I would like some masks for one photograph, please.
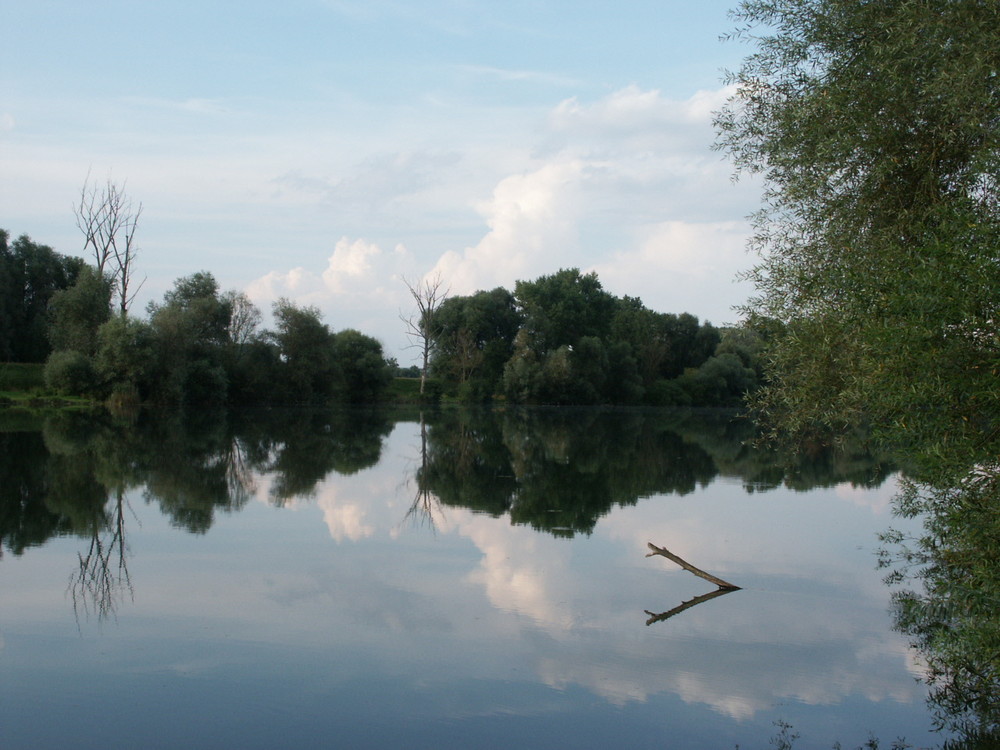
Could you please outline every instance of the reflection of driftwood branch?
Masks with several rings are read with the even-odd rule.
[[[692,607],[720,596],[739,590],[736,586],[731,588],[720,588],[712,592],[695,597],[666,612],[658,614],[645,609],[645,613],[651,617],[646,622],[647,626],[657,622],[664,621]]]
[[[647,557],[658,555],[663,556],[690,572],[714,584],[727,591],[738,590],[740,587],[731,584],[724,580],[706,572],[694,566],[665,549],[648,542],[648,546],[652,551],[645,556]]]
[[[125,539],[125,502],[123,493],[119,490],[111,517],[94,526],[87,554],[78,553],[79,569],[71,576],[70,587],[74,611],[78,621],[81,611],[88,617],[92,611],[97,615],[99,622],[115,615],[118,601],[122,594],[126,592],[132,597],[133,590],[127,566],[127,545]]]

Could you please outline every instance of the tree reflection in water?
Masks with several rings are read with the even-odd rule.
[[[278,505],[314,494],[319,483],[333,473],[350,475],[375,464],[394,422],[385,411],[294,411],[146,417],[127,423],[67,413],[45,418],[7,412],[0,428],[0,551],[19,555],[55,536],[75,535],[85,540],[67,592],[78,617],[112,618],[136,585],[129,573],[128,518],[135,491],[184,531],[204,534],[220,513],[236,513],[258,494],[261,475],[270,476],[270,501]],[[781,486],[799,489],[850,482],[872,488],[896,471],[891,462],[867,452],[861,434],[841,447],[797,454],[752,447],[753,424],[718,413],[623,410],[462,410],[407,414],[404,419],[420,424],[421,459],[412,476],[416,491],[405,517],[416,525],[431,523],[448,507],[466,508],[559,537],[590,533],[607,512],[655,494],[687,494],[721,476],[738,480],[749,493]],[[958,733],[950,748],[998,747],[1000,716],[1000,512],[1000,470],[993,464],[929,476],[913,470],[898,502],[902,514],[925,517],[925,534],[911,541],[887,534],[883,563],[892,567],[889,583],[911,582],[911,589],[895,593],[895,622],[919,651],[927,667],[931,704],[940,725]],[[722,589],[690,599],[662,613],[648,612],[649,623],[662,621],[726,593]]]
[[[447,506],[464,507],[496,517],[507,514],[513,524],[522,524],[560,537],[592,533],[598,520],[615,507],[634,505],[639,499],[658,494],[687,495],[721,476],[739,478],[749,493],[781,486],[804,489],[850,482],[867,487],[877,487],[893,473],[895,467],[864,449],[861,436],[836,450],[825,449],[806,455],[751,447],[754,425],[730,412],[590,409],[452,410],[429,415],[426,454],[416,478],[420,489],[431,493]]]
[[[79,624],[81,615],[87,619],[94,614],[100,622],[116,615],[118,606],[126,594],[132,600],[134,592],[128,570],[125,519],[127,505],[123,493],[119,492],[110,509],[93,527],[88,550],[84,553],[78,553],[79,568],[71,575],[69,589],[72,599],[74,614]]]
[[[925,664],[930,691],[928,700],[938,726],[955,732],[958,738],[948,748],[1000,748],[1000,508],[1000,465],[979,466],[953,481],[939,475],[922,482],[906,480],[897,502],[900,515],[924,517],[924,534],[911,540],[897,533],[885,534],[881,564],[891,569],[886,580],[891,584],[908,583],[920,586],[899,591],[893,595],[895,625],[919,651]]]
[[[443,514],[440,501],[428,488],[425,479],[428,468],[428,443],[427,426],[424,413],[422,410],[419,415],[420,435],[420,464],[415,473],[415,492],[413,500],[404,518],[404,523],[408,523],[413,526],[426,526],[433,530],[436,528],[435,514]]]

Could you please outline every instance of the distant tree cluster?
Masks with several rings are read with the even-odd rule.
[[[385,360],[380,342],[355,330],[331,331],[314,307],[300,307],[283,298],[273,305],[275,330],[261,329],[262,314],[243,293],[232,291],[221,293],[214,277],[205,271],[178,279],[160,303],[149,304],[147,321],[120,314],[101,322],[94,333],[96,344],[91,350],[80,348],[58,349],[49,357],[45,375],[50,385],[67,391],[173,405],[191,405],[211,403],[250,404],[317,404],[335,402],[375,402],[392,377],[392,365]],[[55,343],[71,322],[62,318],[59,299],[55,301],[49,338]]]
[[[380,342],[355,330],[331,331],[317,310],[281,298],[273,306],[274,330],[262,330],[262,313],[239,291],[222,292],[211,273],[200,272],[178,279],[161,301],[149,304],[145,319],[129,312],[120,269],[107,271],[22,237],[9,246],[7,232],[0,235],[0,357],[7,361],[45,362],[46,384],[55,391],[128,403],[155,403],[164,405],[361,403],[379,401],[393,376],[420,377],[422,386],[429,370],[434,379],[425,399],[435,399],[443,391],[463,401],[487,401],[499,395],[512,403],[567,405],[571,404],[736,405],[760,383],[761,332],[745,328],[720,330],[688,313],[676,315],[651,311],[638,298],[619,298],[605,291],[596,275],[568,268],[532,281],[518,281],[513,292],[501,288],[448,298],[438,281],[426,288],[410,288],[421,307],[418,316],[407,323],[417,335],[425,365],[403,371],[385,357]]]
[[[596,274],[581,274],[578,269],[565,269],[532,281],[517,281],[513,293],[503,288],[445,299],[437,308],[428,327],[434,338],[432,369],[434,375],[462,400],[481,401],[501,394],[510,402],[533,404],[593,404],[734,405],[759,384],[759,365],[760,335],[748,329],[720,330],[688,313],[677,315],[651,311],[638,298],[619,298],[604,290]]]
[[[9,244],[7,231],[0,230],[0,360],[16,362],[45,362],[46,385],[59,392],[124,402],[168,405],[233,404],[318,404],[336,402],[359,403],[377,401],[393,376],[395,363],[386,360],[380,342],[355,330],[331,331],[314,307],[300,307],[282,298],[274,306],[275,331],[261,329],[262,314],[244,294],[235,291],[221,292],[212,273],[200,272],[178,279],[160,303],[149,304],[146,319],[135,317],[122,307],[121,273],[103,272],[78,258],[66,257],[23,236]]]

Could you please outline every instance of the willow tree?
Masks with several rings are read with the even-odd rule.
[[[734,14],[740,27],[734,35],[756,45],[732,80],[735,93],[717,117],[718,146],[729,153],[739,170],[761,175],[765,186],[763,208],[756,214],[753,244],[762,257],[750,275],[758,291],[747,307],[748,316],[767,319],[776,335],[769,351],[770,385],[758,393],[757,406],[776,431],[816,435],[865,420],[901,455],[911,471],[896,504],[901,513],[925,513],[925,534],[897,556],[922,585],[922,592],[898,595],[896,624],[922,652],[936,716],[966,740],[955,747],[995,747],[1000,733],[1000,633],[995,622],[1000,603],[1000,526],[992,522],[1000,505],[1000,57],[1000,2],[983,0],[745,0]]]
[[[785,324],[770,353],[772,382],[756,402],[776,427],[801,433],[836,428],[867,418],[895,442],[911,441],[925,454],[958,450],[967,459],[981,451],[999,412],[1000,336],[1000,2],[988,0],[744,0],[735,12],[735,38],[755,47],[730,79],[735,92],[716,117],[717,147],[728,153],[739,172],[761,175],[765,188],[752,242],[761,259],[749,275],[758,290],[745,313]],[[987,454],[996,457],[996,432]]]

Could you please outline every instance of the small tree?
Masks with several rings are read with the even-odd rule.
[[[298,402],[324,402],[329,400],[339,378],[339,374],[334,350],[335,336],[322,320],[320,310],[311,306],[301,307],[286,298],[280,298],[272,306],[276,329],[271,335],[278,348],[284,376],[282,385],[290,390],[289,397]]]
[[[50,299],[48,313],[49,318],[48,337],[54,351],[74,350],[88,357],[93,356],[97,348],[97,331],[111,316],[111,288],[109,282],[91,266],[83,265],[74,284],[66,289],[55,292]]]
[[[418,284],[410,283],[404,276],[403,281],[417,305],[417,312],[408,317],[400,315],[400,319],[406,324],[406,333],[413,342],[412,346],[419,348],[422,360],[420,388],[421,395],[425,394],[425,387],[430,360],[435,347],[437,332],[434,319],[435,313],[447,297],[449,289],[442,289],[443,282],[439,275]]]

